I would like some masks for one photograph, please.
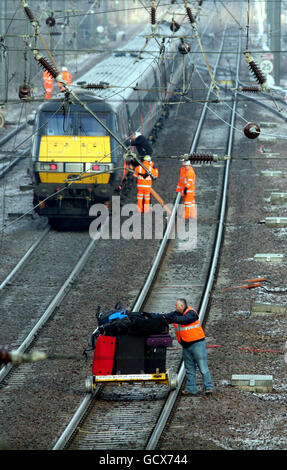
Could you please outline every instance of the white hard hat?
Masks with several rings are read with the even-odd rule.
[[[62,69],[62,71],[67,71],[67,67],[63,66]]]
[[[135,132],[135,136],[136,138],[140,136],[141,134],[139,132]]]
[[[188,166],[192,164],[189,162],[191,161],[187,160],[185,161],[184,162],[184,166]]]
[[[146,161],[151,161],[151,156],[147,155],[145,156],[144,156],[143,160]]]

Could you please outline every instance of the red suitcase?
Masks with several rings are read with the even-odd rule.
[[[116,343],[116,337],[106,336],[100,335],[97,339],[94,354],[92,366],[92,375],[111,375],[113,368],[114,358]]]

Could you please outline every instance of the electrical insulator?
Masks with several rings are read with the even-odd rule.
[[[54,16],[53,15],[49,16],[46,20],[46,22],[47,26],[51,27],[55,26],[56,22]]]
[[[185,55],[183,54],[187,54],[189,53],[191,48],[190,49],[190,45],[186,43],[182,40],[181,41],[181,42],[179,46],[178,45],[178,50],[181,54]]]
[[[58,73],[56,69],[42,56],[39,54],[38,50],[34,50],[34,56],[35,58],[46,71],[48,71],[51,76],[55,79],[58,77]]]
[[[41,360],[47,359],[47,357],[46,353],[40,351],[36,351],[27,354],[21,353],[15,350],[7,351],[0,350],[0,364],[8,365],[6,364],[11,363],[17,365],[18,365],[24,362],[35,362]]]
[[[31,90],[30,86],[27,85],[23,85],[19,87],[19,90],[18,95],[20,99],[24,98],[32,96],[31,95]]]
[[[190,162],[195,162],[199,163],[204,162],[212,162],[214,161],[214,157],[210,154],[202,154],[194,153],[190,155],[189,154],[188,158]]]
[[[5,364],[5,365],[9,363],[10,361],[11,363],[11,356],[9,352],[7,351],[1,351],[0,349],[0,364]]]
[[[265,77],[262,72],[258,65],[253,61],[249,63],[249,67],[255,77],[260,84],[262,85],[264,84],[266,80]]]
[[[239,89],[239,91],[246,92],[251,92],[256,93],[261,91],[261,88],[257,86],[244,86]]]
[[[152,2],[151,13],[151,24],[154,25],[155,25],[156,21],[156,12],[155,5],[154,7],[155,2]]]
[[[107,88],[107,85],[101,84],[86,84],[81,86],[83,87],[81,88],[90,89],[103,89]]]
[[[258,125],[254,123],[248,123],[244,128],[244,133],[246,137],[250,139],[254,139],[258,137],[260,134],[260,129]]]
[[[29,7],[28,8],[27,4],[25,4],[24,9],[25,12],[27,16],[30,21],[30,22],[34,22],[35,19],[33,14]]]
[[[266,78],[262,72],[259,66],[258,66],[250,55],[246,50],[245,55],[246,59],[248,63],[250,69],[254,76],[258,82],[258,83],[262,85],[266,82]]]
[[[180,29],[180,26],[176,21],[172,20],[170,27],[171,31],[176,32]]]
[[[195,17],[194,17],[192,12],[190,8],[188,7],[186,7],[186,11],[189,19],[192,25],[195,23]]]

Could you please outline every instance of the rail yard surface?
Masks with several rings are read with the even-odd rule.
[[[121,301],[122,307],[133,310],[161,247],[161,239],[154,237],[109,237],[92,240],[91,220],[74,224],[66,220],[55,228],[46,217],[33,212],[33,189],[23,192],[18,189],[28,182],[26,152],[29,133],[27,125],[14,137],[13,150],[3,141],[3,169],[6,164],[6,155],[12,152],[20,156],[19,162],[1,176],[2,198],[0,245],[0,307],[2,320],[0,345],[3,350],[44,351],[49,359],[24,363],[5,372],[4,365],[0,370],[0,444],[3,450],[49,450],[53,449],[119,451],[131,455],[134,450],[155,449],[158,454],[180,451],[273,451],[286,450],[287,350],[287,310],[286,297],[287,255],[286,251],[287,221],[285,194],[287,105],[281,98],[282,90],[252,94],[253,101],[238,92],[238,79],[249,83],[248,68],[243,54],[245,38],[238,31],[229,10],[220,5],[228,24],[220,19],[216,26],[218,37],[206,33],[204,20],[200,23],[203,45],[212,50],[208,57],[218,88],[214,88],[202,56],[196,53],[193,59],[196,68],[190,89],[184,90],[186,75],[172,97],[166,117],[160,119],[153,141],[153,159],[159,170],[159,177],[152,186],[167,205],[174,206],[181,162],[176,157],[197,155],[198,161],[191,161],[196,173],[197,216],[194,227],[194,243],[186,248],[177,237],[171,237],[163,253],[155,276],[140,306],[144,311],[166,313],[173,310],[175,299],[185,297],[197,311],[201,310],[220,220],[223,189],[227,170],[228,178],[221,244],[210,289],[203,324],[206,335],[208,363],[214,385],[213,395],[206,397],[201,376],[198,372],[198,394],[194,397],[180,395],[185,383],[177,383],[175,391],[163,385],[137,384],[105,385],[94,397],[93,404],[77,424],[70,438],[58,448],[58,441],[87,396],[84,380],[91,375],[92,356],[83,354],[90,334],[97,326],[96,311],[99,304],[105,312]],[[170,324],[173,345],[167,349],[167,369],[180,376],[181,349]],[[155,444],[150,443],[159,417],[172,393],[175,401]],[[137,204],[136,182],[132,180],[130,192],[122,198],[122,204]],[[244,131],[249,123],[260,128],[259,138],[248,138]],[[20,116],[10,104],[6,115],[15,123]],[[0,140],[17,126],[8,124],[0,130]],[[219,3],[207,2],[210,21]],[[84,61],[78,75],[88,72],[90,66]],[[145,9],[154,8],[154,2],[145,2]],[[134,24],[126,37],[136,34]],[[212,90],[213,103],[207,93],[209,85]],[[243,2],[241,16],[250,2]],[[219,161],[209,155],[226,156]],[[121,223],[128,221],[128,216],[122,215]],[[167,214],[163,224],[165,229],[169,219]],[[96,55],[88,64],[99,61]],[[38,104],[31,103],[31,109],[37,109]],[[207,116],[202,113],[206,102]],[[194,17],[186,10],[191,21]],[[184,9],[188,2],[181,2]]]

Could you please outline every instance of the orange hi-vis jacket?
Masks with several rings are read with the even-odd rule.
[[[197,214],[195,199],[195,173],[192,167],[185,170],[185,175],[183,181],[182,188],[182,192],[184,207],[183,217],[186,219],[195,218]]]
[[[148,176],[144,178],[144,176],[146,172],[142,166],[138,165],[135,169],[133,176],[138,179],[137,180],[137,186],[138,190],[143,189],[147,189],[152,187],[152,177],[148,175]],[[157,178],[158,176],[158,169],[154,167],[154,163],[152,162],[145,161],[144,160],[143,165],[153,176]]]
[[[72,74],[67,71],[62,71],[61,75],[62,75],[63,80],[65,80],[65,82],[69,85],[73,84],[72,83]],[[62,86],[61,82],[58,82],[58,84],[61,89],[62,92],[65,89],[63,85]]]
[[[43,78],[44,86],[46,93],[52,93],[53,87],[54,78],[53,77],[48,71],[44,71],[43,74]]]
[[[195,195],[195,183],[196,177],[194,169],[191,166],[189,169],[185,169],[185,167],[183,167],[185,171],[183,178],[183,181],[182,186],[184,191],[185,186],[187,189],[187,194],[191,194]]]
[[[180,173],[178,182],[176,190],[176,192],[181,192],[179,193],[183,194],[183,184],[185,176],[185,171],[186,173],[185,167],[182,165],[180,169]]]
[[[199,319],[199,315],[198,318],[195,322],[187,325],[181,325],[174,323],[174,326],[177,339],[180,344],[182,340],[186,342],[193,342],[205,338],[205,334],[203,329],[200,324]],[[187,312],[191,310],[191,309],[195,311],[197,315],[198,315],[197,311],[193,309],[189,306],[183,313],[184,316]]]

